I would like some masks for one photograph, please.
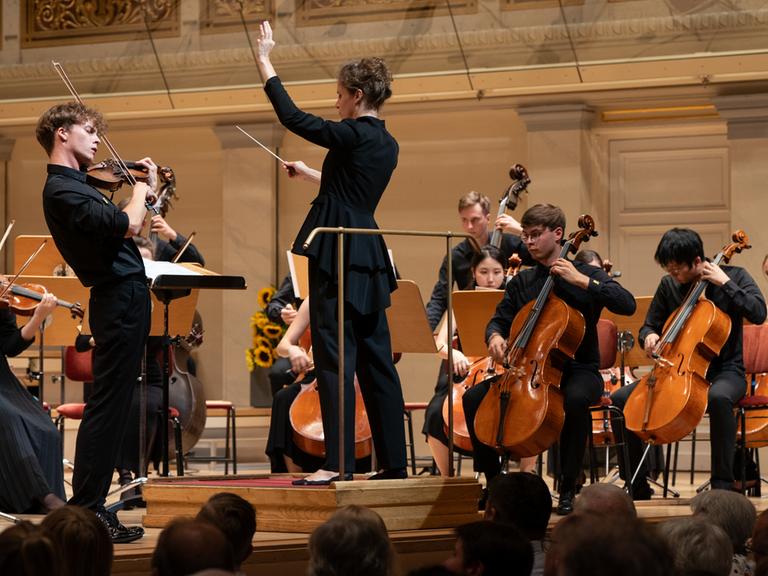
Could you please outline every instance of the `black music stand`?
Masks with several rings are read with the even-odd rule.
[[[152,280],[151,290],[160,302],[164,304],[163,361],[162,371],[163,376],[162,413],[164,422],[169,410],[170,362],[169,346],[175,342],[178,336],[171,338],[168,332],[169,324],[169,308],[171,301],[190,295],[192,289],[233,289],[242,290],[247,287],[244,277],[220,275],[192,265],[174,264],[198,273],[193,275],[185,274],[159,274]],[[168,426],[164,424],[160,426],[161,434],[162,467],[161,476],[168,476],[169,465],[168,450]]]

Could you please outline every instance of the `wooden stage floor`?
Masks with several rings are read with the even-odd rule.
[[[306,572],[308,534],[300,532],[278,532],[258,531],[253,540],[254,552],[243,567],[244,574],[264,576],[304,576]],[[441,562],[452,554],[454,540],[451,528],[431,528],[419,530],[391,530],[390,535],[398,557],[399,570],[402,575],[417,567]],[[148,527],[144,539],[133,543],[115,546],[114,575],[151,575],[150,562],[161,528]],[[681,497],[663,499],[657,495],[650,501],[637,503],[638,515],[650,522],[659,522],[672,518],[690,515],[689,503],[697,486],[706,480],[705,474],[697,474],[693,485],[679,481],[675,488],[681,492]],[[121,521],[128,525],[143,523],[145,509],[119,512]],[[768,508],[768,497],[751,499],[759,512]],[[561,519],[553,514],[550,523],[550,529]],[[0,531],[10,526],[8,522],[0,519]],[[26,516],[30,521],[39,522],[43,516]],[[768,486],[764,486],[764,492],[768,495]]]

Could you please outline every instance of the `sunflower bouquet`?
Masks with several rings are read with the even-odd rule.
[[[246,350],[246,361],[250,371],[254,371],[255,367],[260,367],[269,368],[277,357],[276,347],[283,335],[285,330],[284,325],[273,323],[266,314],[266,308],[276,291],[274,287],[268,286],[258,291],[257,300],[260,309],[251,317],[252,339],[252,347]]]

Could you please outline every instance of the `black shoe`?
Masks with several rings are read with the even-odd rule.
[[[306,478],[303,478],[292,481],[292,485],[297,486],[328,486],[333,482],[337,482],[340,478],[338,474],[326,480],[310,480]],[[353,480],[353,473],[344,473],[344,481],[349,481]]]
[[[646,501],[651,500],[651,498],[654,493],[654,491],[647,482],[641,482],[633,486],[632,495],[634,501]]]
[[[123,525],[119,521],[116,514],[106,510],[102,510],[95,513],[105,526],[113,543],[118,544],[133,542],[143,537],[144,533],[144,529],[138,526],[132,527],[127,527]]]
[[[395,469],[384,470],[381,472],[379,472],[369,477],[368,480],[380,480],[401,479],[405,479],[408,477],[407,468],[397,468]]]
[[[567,515],[573,512],[573,501],[576,493],[572,490],[560,492],[558,505],[555,510],[556,514],[562,516]]]

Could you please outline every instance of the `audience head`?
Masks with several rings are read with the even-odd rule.
[[[488,486],[488,498],[485,510],[485,518],[492,521],[515,526],[530,540],[543,540],[545,535],[552,510],[552,499],[549,489],[543,479],[537,475],[523,472],[517,472],[506,474],[501,474],[492,479]]]
[[[667,544],[653,531],[639,520],[612,517],[586,512],[572,514],[559,521],[553,529],[551,545],[546,554],[544,576],[614,576],[618,574],[625,576],[673,576],[672,554]]]
[[[733,551],[730,541],[724,530],[706,518],[693,516],[695,517],[679,518],[662,523],[658,528],[660,535],[666,540],[673,552],[676,574],[684,576],[728,576],[731,570]]]
[[[96,576],[107,576],[111,573],[113,558],[113,543],[105,526],[93,511],[76,506],[64,506],[49,513],[43,520],[41,527],[45,534],[53,540],[63,552],[64,560],[68,573],[72,574]]]
[[[339,510],[313,532],[309,541],[309,557],[308,576],[388,576],[393,572],[394,556],[385,524],[378,514],[367,508],[352,505]]]
[[[19,576],[56,576],[68,574],[62,566],[60,548],[41,529],[26,521],[22,522],[7,529],[0,533],[0,574]],[[79,574],[79,572],[71,572],[71,574]]]
[[[580,512],[588,512],[617,518],[636,519],[637,514],[633,500],[627,492],[615,485],[600,483],[585,485],[576,499],[574,505],[574,510]]]
[[[181,518],[173,521],[164,528],[159,537],[151,562],[154,576],[183,576],[211,569],[216,569],[233,572],[236,568],[231,547],[221,530],[207,522],[185,518]]]
[[[454,574],[465,576],[528,576],[533,566],[533,549],[527,538],[515,526],[487,521],[479,521],[461,525],[455,529],[456,537],[454,554],[443,564]]]
[[[744,495],[728,490],[714,489],[697,494],[691,501],[691,505],[694,515],[704,516],[710,521],[724,530],[731,542],[734,552],[738,554],[745,554],[747,541],[752,536],[756,520],[756,510],[751,501]]]
[[[768,510],[765,510],[758,516],[753,529],[751,544],[751,549],[756,563],[758,563],[764,559],[768,560]]]
[[[252,551],[252,541],[256,528],[256,514],[252,505],[240,496],[230,493],[220,493],[211,497],[201,509],[195,519],[210,523],[220,529],[232,546],[236,565],[238,568],[248,557]]]

